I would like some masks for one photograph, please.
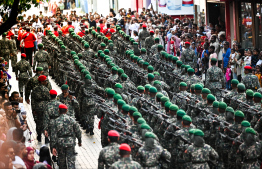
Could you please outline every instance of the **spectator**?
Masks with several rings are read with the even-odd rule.
[[[44,163],[47,167],[49,169],[53,168],[50,166],[52,166],[52,162],[51,160],[49,148],[46,146],[44,146],[40,148],[40,152],[39,155],[40,157],[39,162],[40,162]]]
[[[230,64],[227,65],[226,74],[226,88],[227,90],[231,90],[231,68]]]
[[[34,156],[34,149],[30,147],[28,147],[26,148],[27,152],[26,156],[23,157],[23,160],[25,164],[27,169],[33,169],[33,167],[35,164],[35,162],[38,163],[38,161],[35,161]]]
[[[223,58],[222,62],[223,60],[222,64],[222,68],[227,68],[228,62],[229,62],[229,58],[231,53],[231,49],[229,47],[229,42],[224,42],[224,46],[223,44],[224,47]]]
[[[211,67],[211,60],[212,58],[216,58],[217,60],[217,54],[215,52],[215,47],[214,46],[210,46],[209,49],[209,55],[210,53],[209,60],[209,67]],[[218,63],[216,63],[216,66],[218,66]]]
[[[15,160],[13,161],[12,162],[15,168],[24,169],[26,169],[26,166],[23,160],[22,160],[25,156],[26,158],[27,152],[25,145],[22,143],[18,143],[15,149]]]
[[[260,52],[256,47],[253,51],[253,54],[251,58],[251,67],[254,68],[255,68],[256,65],[259,60],[259,52]]]

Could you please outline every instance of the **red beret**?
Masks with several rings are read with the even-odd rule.
[[[190,42],[185,42],[185,45],[190,45]]]
[[[51,89],[49,93],[51,94],[49,95],[57,95],[57,92],[56,91],[52,89],[52,91]]]
[[[115,31],[112,27],[110,30],[111,33],[115,32]]]
[[[113,130],[111,130],[108,132],[108,136],[113,137],[119,137],[120,135],[117,131]]]
[[[24,52],[23,54],[22,52],[21,57],[26,58],[26,54]]]
[[[59,109],[68,109],[68,107],[64,104],[60,104],[59,107]]]
[[[131,149],[129,145],[125,143],[121,144],[119,148],[120,150],[131,151]]]
[[[152,31],[151,29],[150,33],[154,33],[153,29]]]
[[[38,81],[42,82],[46,80],[46,76],[44,75],[42,75],[38,77]]]
[[[174,44],[174,41],[169,42],[172,44]]]
[[[252,67],[250,66],[245,66],[244,69],[251,70],[252,70]]]
[[[144,28],[148,27],[144,24],[141,26]]]

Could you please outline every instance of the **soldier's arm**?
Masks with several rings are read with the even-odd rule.
[[[223,72],[221,70],[220,75],[221,80],[222,78],[222,88],[224,88],[225,84],[225,80]]]
[[[29,80],[25,87],[25,98],[26,100],[30,98],[29,97],[31,92],[32,86],[31,88],[32,83],[32,79],[29,79]]]
[[[216,161],[219,157],[219,156],[215,149],[213,149],[210,145],[210,150],[211,148],[210,152],[209,156],[210,154],[210,159],[215,159]]]
[[[28,72],[30,77],[32,77],[32,72],[30,64],[28,62],[28,68],[27,66]]]
[[[164,149],[161,154],[161,156],[162,158],[167,160],[168,162],[171,158],[171,153],[165,149]]]
[[[51,128],[52,132],[52,139],[50,140],[52,145],[53,145],[53,148],[57,148],[57,143],[56,145],[57,141],[57,120],[55,120],[54,126]]]
[[[73,125],[75,133],[78,140],[78,144],[81,144],[82,143],[81,136],[81,132],[79,124],[75,121],[74,122],[74,127]]]
[[[44,111],[43,118],[43,126],[44,130],[48,131],[48,124],[50,120],[47,109],[47,106],[46,106]]]
[[[104,169],[105,162],[104,159],[104,153],[103,148],[100,152],[98,160],[98,169]]]
[[[14,67],[16,67],[15,72],[16,77],[18,77],[18,69],[16,68],[19,68],[19,62],[15,64],[17,65]]]
[[[12,42],[11,40],[9,43],[9,47],[10,53],[14,53]]]
[[[207,87],[209,84],[210,78],[209,71],[207,69],[206,77],[205,81],[206,80]]]

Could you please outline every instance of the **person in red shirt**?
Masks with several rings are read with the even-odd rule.
[[[57,30],[58,30],[58,27],[56,26],[55,25],[53,33],[57,38],[59,35],[59,34]]]
[[[24,47],[24,42],[21,42],[23,34],[25,33],[25,30],[23,29],[21,29],[18,35],[18,40],[20,43],[20,51],[24,53],[25,52]]]
[[[23,35],[22,38],[24,41],[24,45],[26,56],[26,60],[29,61],[29,62],[32,67],[32,55],[34,48],[34,42],[36,39],[36,38],[34,34],[30,32],[30,28],[28,27],[26,27],[26,31]]]
[[[81,31],[76,34],[79,35],[81,37],[83,37],[85,34],[85,29],[86,27],[85,26],[81,26]]]
[[[61,30],[63,31],[64,34],[68,34],[70,32],[68,30],[71,28],[75,29],[74,28],[74,26],[72,26],[72,21],[68,21],[68,26],[65,26],[67,27],[63,30],[65,31]]]

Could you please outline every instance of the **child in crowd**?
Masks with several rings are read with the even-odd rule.
[[[230,90],[231,88],[231,70],[230,66],[231,68],[230,64],[228,64],[226,70],[226,75],[225,73],[226,79],[226,86],[227,90]]]

